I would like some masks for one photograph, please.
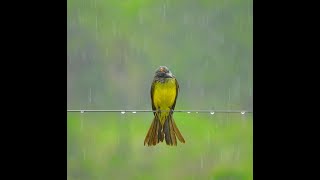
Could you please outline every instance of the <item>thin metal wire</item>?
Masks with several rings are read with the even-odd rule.
[[[252,113],[252,111],[242,110],[174,110],[174,112],[185,112],[189,113],[193,112],[198,113],[239,113],[243,114],[248,113]],[[134,113],[141,112],[155,112],[157,111],[149,110],[67,110],[67,112],[82,112],[80,113],[89,112],[122,112],[120,113],[130,112]]]

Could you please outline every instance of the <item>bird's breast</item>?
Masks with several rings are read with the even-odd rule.
[[[171,78],[169,79],[167,79],[163,82],[156,82],[154,89],[153,99],[155,107],[158,109],[165,110],[169,110],[170,108],[174,103],[175,99],[177,95],[176,90],[176,83],[175,79]]]

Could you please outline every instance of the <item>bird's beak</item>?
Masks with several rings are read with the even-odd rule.
[[[171,72],[170,72],[166,73],[167,78],[168,77],[171,77],[172,79],[173,76]]]

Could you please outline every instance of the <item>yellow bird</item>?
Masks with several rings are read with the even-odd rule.
[[[184,139],[176,125],[173,118],[173,114],[179,90],[179,86],[178,82],[175,77],[166,66],[160,66],[156,71],[151,87],[151,97],[152,107],[154,115],[153,121],[145,138],[144,145],[154,146],[165,139],[167,145],[171,145],[177,146],[177,141],[176,136],[181,143],[185,143]]]

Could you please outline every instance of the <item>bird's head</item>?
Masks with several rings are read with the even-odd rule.
[[[173,75],[169,69],[165,66],[161,66],[156,70],[155,75],[156,77],[163,78],[172,78],[173,76]]]

